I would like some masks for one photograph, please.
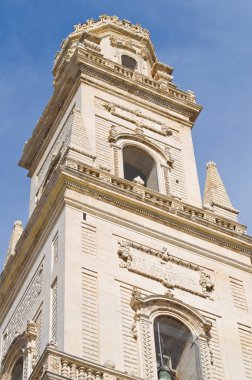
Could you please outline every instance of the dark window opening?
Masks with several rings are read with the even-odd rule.
[[[21,357],[15,364],[13,369],[12,372],[11,376],[11,380],[22,380],[23,376],[23,360]]]
[[[158,185],[157,170],[156,163],[152,157],[148,155],[145,151],[136,147],[131,146],[123,148],[124,178],[132,182],[135,178],[139,180],[139,176],[142,181],[144,186],[149,188],[155,191],[159,191]]]
[[[197,342],[189,330],[184,324],[177,320],[166,316],[156,318],[154,326],[154,331],[158,379],[177,380],[200,380],[200,368],[197,359],[199,356]]]
[[[132,70],[135,70],[137,67],[137,61],[133,58],[131,57],[126,55],[122,55],[121,58],[122,65]]]

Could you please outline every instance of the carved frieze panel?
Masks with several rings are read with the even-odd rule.
[[[112,115],[136,125],[141,124],[145,128],[151,131],[159,134],[165,136],[171,136],[175,139],[179,139],[179,132],[176,130],[163,123],[159,120],[151,118],[143,113],[138,109],[130,109],[117,104],[105,102],[103,100],[103,107]]]
[[[161,251],[150,248],[131,241],[120,240],[118,243],[118,255],[120,259],[120,267],[125,268],[129,271],[152,279],[162,283],[166,287],[171,289],[175,288],[183,290],[202,297],[212,299],[212,295],[214,287],[210,274],[207,270],[202,268],[197,265],[169,254],[165,247]]]

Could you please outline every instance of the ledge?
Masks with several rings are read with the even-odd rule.
[[[49,346],[46,348],[30,376],[28,380],[53,379],[74,379],[83,380],[87,379],[92,380],[140,380],[140,378],[126,373],[91,362],[59,351]]]

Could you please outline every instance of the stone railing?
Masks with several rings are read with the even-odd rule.
[[[176,89],[176,85],[172,83],[167,82],[165,88],[162,83],[151,79],[146,76],[127,68],[112,61],[105,59],[101,56],[92,53],[87,51],[81,46],[78,47],[81,47],[80,51],[79,56],[80,61],[85,60],[85,62],[89,62],[97,64],[107,69],[111,69],[115,73],[119,74],[122,76],[126,77],[126,78],[142,84],[170,95],[172,97],[183,101],[195,103],[195,98],[192,92],[187,92],[180,90]]]
[[[82,380],[135,380],[140,379],[134,376],[116,370],[112,368],[105,367],[61,352],[49,347],[47,347],[35,367],[28,380],[57,379],[61,379]]]
[[[90,183],[94,179],[102,181],[105,184],[120,192],[122,191],[128,196],[145,202],[149,205],[151,205],[186,219],[202,224],[209,224],[218,228],[220,227],[231,232],[239,234],[246,235],[246,226],[234,221],[222,217],[212,211],[195,207],[182,202],[178,197],[170,195],[164,195],[147,188],[141,185],[118,177],[108,172],[85,165],[72,160],[66,159],[65,164],[68,167],[82,173],[86,176],[90,178]]]

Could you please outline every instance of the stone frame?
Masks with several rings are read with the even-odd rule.
[[[144,135],[144,130],[142,126],[136,127],[135,133],[117,133],[116,126],[112,125],[109,136],[109,142],[111,143],[111,147],[113,151],[114,173],[117,176],[124,178],[123,167],[123,160],[122,151],[125,146],[132,146],[140,149],[146,152],[149,156],[153,158],[156,163],[159,193],[167,195],[171,194],[170,193],[170,186],[169,171],[171,170],[172,164],[170,153],[167,148],[163,152],[161,148],[154,144]]]
[[[154,336],[154,321],[157,317],[166,315],[175,318],[188,327],[198,344],[200,355],[201,380],[211,380],[211,354],[208,343],[209,338],[208,334],[211,328],[211,322],[207,321],[196,309],[173,297],[169,291],[164,295],[158,295],[142,296],[140,291],[134,287],[132,295],[131,306],[135,312],[133,329],[134,335],[138,342],[138,346],[140,370],[140,376],[148,380],[157,380],[156,368]]]

